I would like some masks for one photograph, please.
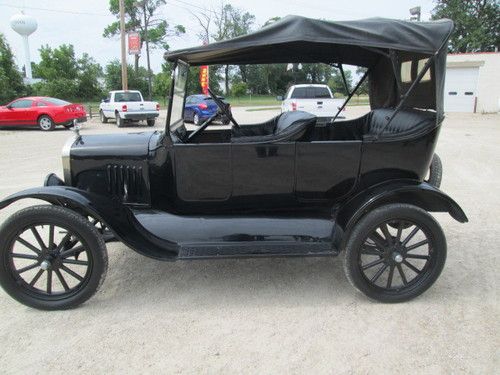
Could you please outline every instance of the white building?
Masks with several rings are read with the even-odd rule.
[[[498,112],[500,109],[500,52],[480,53],[448,54],[447,65],[444,98],[444,106],[445,112],[466,112],[487,113]]]

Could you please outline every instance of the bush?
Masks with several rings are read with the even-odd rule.
[[[240,97],[246,95],[248,88],[246,83],[242,82],[236,82],[238,83],[234,83],[231,88],[231,92],[232,96],[236,97]]]
[[[72,79],[62,78],[57,80],[45,81],[36,83],[32,85],[33,93],[38,96],[44,96],[55,97],[61,99],[70,101],[70,100],[78,97],[78,86],[76,81]]]

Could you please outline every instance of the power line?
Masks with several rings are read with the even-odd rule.
[[[81,12],[66,10],[53,9],[36,7],[25,6],[21,6],[6,4],[0,3],[0,6],[2,6],[19,9],[26,9],[44,11],[58,13],[62,13],[79,15],[100,16],[105,16],[107,17],[112,15],[110,14],[95,13],[89,12]]]

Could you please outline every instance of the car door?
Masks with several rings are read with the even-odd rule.
[[[260,144],[250,143],[246,144],[233,142],[231,151],[232,165],[232,201],[236,204],[240,204],[247,207],[252,206],[256,208],[287,207],[296,203],[294,192],[295,164],[295,142],[276,142],[278,143]]]
[[[184,113],[184,120],[192,120],[193,116],[193,108],[195,101],[195,97],[191,96],[189,96],[186,100],[185,104]]]
[[[101,104],[101,108],[102,110],[104,115],[109,118],[111,117],[112,119],[114,116],[114,111],[112,107],[111,100],[112,102],[112,95],[110,92],[108,95]]]
[[[192,202],[204,204],[216,203],[226,201],[230,198],[232,189],[231,182],[231,147],[230,143],[178,143],[174,145],[175,159],[176,183],[177,197],[185,204]]]
[[[36,119],[34,115],[36,108],[33,108],[33,100],[27,99],[19,99],[9,104],[8,108],[5,115],[5,125],[36,125]]]

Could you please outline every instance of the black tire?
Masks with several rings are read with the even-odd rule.
[[[200,126],[200,122],[199,115],[195,113],[193,117],[193,124],[197,126]]]
[[[84,217],[69,209],[57,206],[43,205],[25,208],[10,216],[0,228],[0,284],[11,297],[28,306],[44,310],[56,310],[76,307],[95,294],[105,279],[108,263],[107,251],[103,238],[95,227]],[[23,268],[17,262],[35,262]],[[32,232],[33,238],[25,238]],[[56,236],[61,236],[62,240],[58,241]]]
[[[47,115],[43,115],[39,117],[37,122],[39,127],[42,131],[51,131],[55,129],[55,124],[51,117]]]
[[[354,227],[345,246],[344,271],[351,284],[370,298],[383,302],[401,302],[413,299],[428,289],[438,278],[445,264],[447,248],[444,234],[440,226],[432,216],[418,207],[407,204],[390,204],[376,209],[364,216]],[[389,231],[391,222],[396,228]],[[401,233],[396,227],[401,226]],[[407,275],[414,276],[411,280]],[[401,281],[396,285],[396,279]]]
[[[117,127],[121,128],[122,127],[124,126],[124,119],[121,118],[118,112],[116,112],[115,115],[116,123]]]
[[[436,154],[434,154],[433,157],[429,170],[429,174],[425,181],[437,188],[439,188],[441,184],[442,178],[442,163],[440,157]]]
[[[108,123],[108,119],[104,114],[102,110],[100,110],[100,119],[101,123]]]
[[[147,126],[152,127],[155,125],[155,119],[147,119]]]

